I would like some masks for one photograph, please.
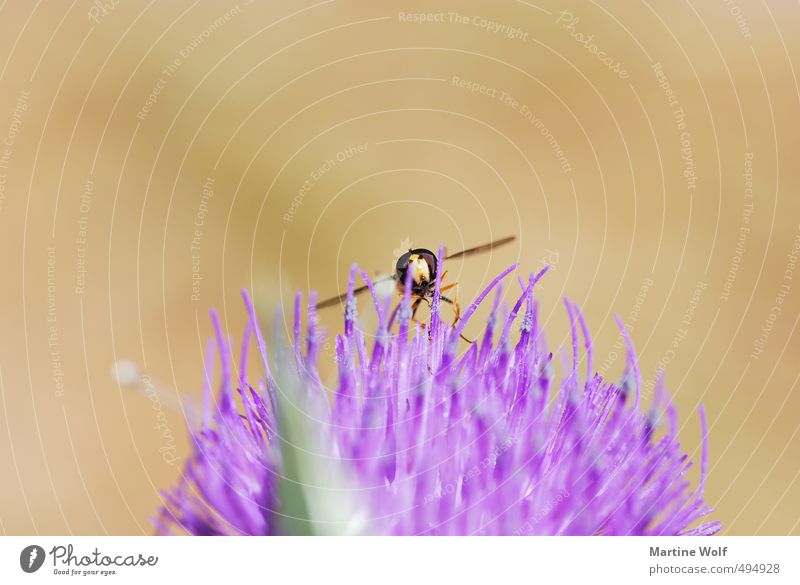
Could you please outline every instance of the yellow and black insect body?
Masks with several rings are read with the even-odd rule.
[[[386,278],[386,280],[395,280],[399,291],[403,293],[409,271],[411,272],[412,316],[413,318],[422,302],[430,303],[429,299],[433,298],[438,271],[438,263],[436,254],[425,248],[410,249],[399,257],[396,263],[394,274]],[[488,251],[514,240],[515,236],[509,236],[483,245],[471,248],[453,254],[445,255],[445,260],[464,257]],[[335,297],[328,299],[317,304],[317,309],[323,308],[337,304],[346,299],[348,293],[344,293]],[[455,313],[454,323],[460,319],[460,307],[456,301],[440,294],[440,299],[444,302],[453,305]],[[458,283],[453,283],[440,287],[440,293],[455,287]],[[366,285],[354,289],[353,294],[360,294],[369,289]],[[442,275],[442,282],[447,272]]]

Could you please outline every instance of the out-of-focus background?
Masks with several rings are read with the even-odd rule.
[[[0,533],[151,534],[149,519],[160,502],[159,490],[175,483],[188,450],[185,421],[169,397],[198,396],[203,378],[203,345],[211,333],[208,310],[216,308],[228,333],[237,340],[246,321],[239,290],[252,289],[265,329],[289,327],[274,307],[291,303],[295,290],[333,296],[343,288],[352,261],[373,273],[390,270],[399,252],[410,245],[457,250],[512,233],[515,244],[447,267],[464,304],[498,272],[517,260],[524,275],[549,263],[552,269],[538,290],[545,330],[556,349],[569,341],[563,295],[582,305],[594,336],[597,370],[615,380],[622,374],[623,352],[614,316],[625,320],[638,351],[648,397],[655,373],[662,368],[680,414],[682,445],[699,460],[699,403],[707,408],[710,430],[710,463],[706,497],[728,534],[800,534],[799,320],[800,316],[800,94],[798,90],[800,6],[787,2],[500,2],[200,1],[158,2],[111,0],[41,3],[13,0],[0,4],[0,438]],[[120,385],[110,371],[122,358],[136,363],[147,382],[140,392]],[[327,309],[321,320],[332,334],[340,328],[340,309]],[[480,312],[466,334],[479,329]]]

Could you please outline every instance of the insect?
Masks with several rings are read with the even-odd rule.
[[[413,320],[421,303],[426,302],[430,307],[430,299],[434,296],[438,267],[437,255],[429,249],[421,248],[413,248],[402,254],[397,260],[394,273],[379,281],[394,280],[400,293],[404,293],[404,285],[409,271],[411,271],[412,316]],[[489,243],[444,256],[444,260],[448,260],[470,256],[485,252],[513,241],[516,236],[508,236]],[[347,293],[343,293],[335,297],[319,302],[315,308],[320,309],[338,304],[347,298]],[[453,306],[455,315],[454,324],[460,319],[460,306],[455,300],[440,294],[440,300]],[[364,285],[353,290],[356,295],[368,291],[368,286]],[[440,293],[451,289],[458,283],[452,283],[441,287]],[[442,281],[446,275],[446,271],[442,275]]]

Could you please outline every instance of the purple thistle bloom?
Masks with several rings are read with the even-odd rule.
[[[693,526],[711,511],[703,501],[708,455],[705,415],[700,409],[702,432],[701,480],[694,491],[684,477],[691,464],[677,442],[677,415],[659,378],[650,412],[642,414],[640,376],[629,337],[624,382],[619,386],[606,382],[592,370],[592,345],[583,316],[575,304],[565,301],[572,332],[572,369],[553,391],[552,356],[538,327],[533,287],[546,270],[531,276],[510,312],[501,300],[501,282],[516,266],[506,269],[477,297],[454,327],[440,318],[440,275],[437,279],[429,326],[411,331],[410,286],[392,315],[364,272],[380,321],[371,353],[357,323],[357,306],[353,294],[356,266],[350,272],[343,333],[334,339],[339,372],[337,387],[329,392],[318,377],[317,360],[322,341],[316,322],[314,294],[309,300],[306,334],[302,335],[300,295],[295,302],[295,337],[293,347],[280,357],[273,376],[253,305],[246,291],[242,292],[250,319],[244,335],[237,378],[232,377],[231,349],[213,312],[215,339],[208,347],[207,364],[218,354],[222,365],[221,386],[214,406],[207,369],[201,421],[191,432],[193,450],[178,486],[164,494],[164,504],[153,522],[160,533],[220,534],[355,533],[371,534],[710,535],[721,529],[718,520]],[[460,336],[475,310],[495,288],[492,311],[480,340],[458,356]],[[266,373],[254,384],[246,379],[248,352],[253,335]],[[586,362],[585,378],[578,370],[582,341]],[[665,417],[668,423],[662,437],[656,438],[657,422]],[[399,322],[397,334],[389,333],[395,320]]]

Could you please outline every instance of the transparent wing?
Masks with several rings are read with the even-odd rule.
[[[516,237],[512,235],[493,241],[489,243],[471,248],[445,256],[445,260],[464,257],[487,252],[493,249],[514,241]]]
[[[347,292],[344,293],[317,303],[316,309],[320,309],[339,304],[347,299]],[[363,285],[354,289],[353,291],[354,297],[369,290],[368,285]],[[395,279],[390,275],[374,280],[373,285]]]

